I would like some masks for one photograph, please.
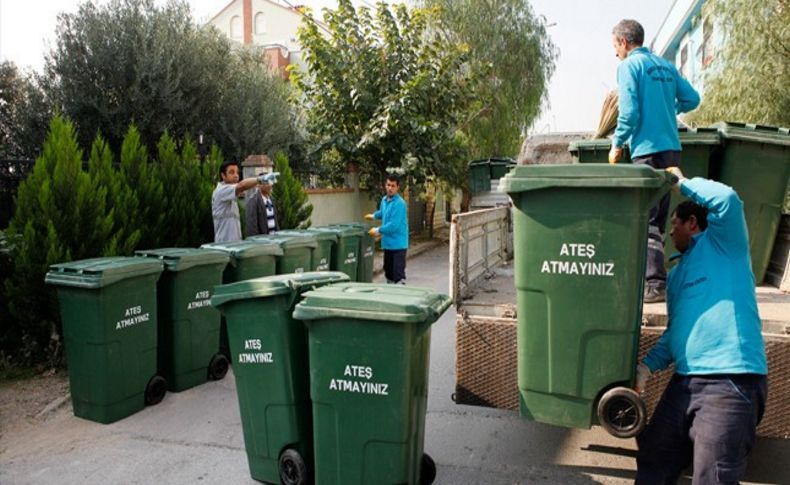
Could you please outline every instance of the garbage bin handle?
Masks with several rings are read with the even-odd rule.
[[[434,305],[430,306],[434,313],[437,317],[441,316],[453,303],[453,299],[445,295],[440,295],[444,297],[444,298],[439,299]]]

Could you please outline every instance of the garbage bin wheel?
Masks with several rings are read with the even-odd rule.
[[[212,358],[209,365],[208,370],[208,375],[209,379],[214,380],[220,380],[224,378],[228,371],[229,367],[229,361],[227,357],[221,353],[216,353]]]
[[[428,485],[432,484],[435,479],[436,475],[436,466],[434,461],[427,453],[423,453],[421,462],[420,475],[420,480],[419,478],[420,485]]]
[[[644,402],[637,392],[627,387],[615,387],[606,392],[598,402],[597,413],[599,423],[611,434],[616,437],[623,438],[635,437],[644,429],[647,419],[647,414]]]
[[[307,466],[301,454],[297,451],[289,448],[283,451],[279,459],[279,473],[282,484],[287,485],[303,485],[308,483],[308,473]]]
[[[145,405],[154,405],[160,403],[163,399],[167,390],[167,383],[165,379],[158,375],[154,375],[149,381],[145,390]]]

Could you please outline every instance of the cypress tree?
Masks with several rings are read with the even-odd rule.
[[[122,143],[120,168],[121,184],[121,190],[129,211],[123,216],[116,211],[116,219],[124,217],[123,226],[129,234],[136,230],[140,230],[140,239],[135,249],[139,248],[148,249],[159,247],[160,239],[163,230],[166,202],[164,198],[164,187],[160,177],[158,166],[149,162],[147,149],[141,142],[140,133],[134,125],[130,125]]]
[[[277,216],[280,229],[307,228],[311,225],[310,217],[314,207],[309,203],[307,194],[299,180],[293,174],[286,155],[279,152],[275,157],[274,164],[274,171],[279,172],[280,176],[273,188],[272,196],[277,206]]]
[[[6,291],[9,301],[9,311],[22,341],[18,351],[21,363],[32,363],[46,356],[59,357],[60,327],[54,290],[44,284],[44,278],[50,264],[97,256],[103,248],[112,225],[106,213],[106,192],[91,180],[90,176],[82,170],[82,151],[78,148],[73,124],[57,115],[52,121],[42,154],[37,160],[32,173],[19,187],[16,210],[8,231],[20,237],[20,245],[14,260],[14,274],[6,283]]]

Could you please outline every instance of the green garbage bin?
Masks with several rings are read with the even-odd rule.
[[[427,289],[394,285],[363,283],[338,283],[305,293],[303,301],[296,306],[293,316],[307,324],[311,381],[310,392],[313,404],[313,416],[316,477],[320,477],[319,483],[348,485],[390,483],[409,484],[430,483],[435,473],[433,462],[423,451],[431,326],[451,304],[450,297]]]
[[[231,283],[244,280],[274,275],[276,274],[276,258],[283,255],[283,250],[277,242],[269,240],[256,241],[252,240],[203,244],[201,248],[218,250],[227,253],[230,258],[223,275],[223,283]],[[226,322],[222,317],[220,336],[220,352],[228,358],[230,354],[228,345]]]
[[[250,236],[247,240],[260,241],[272,241],[280,245],[284,253],[276,259],[276,274],[284,274],[310,272],[312,266],[313,252],[318,246],[316,238],[310,235],[291,235],[279,232],[269,235]]]
[[[487,192],[491,190],[491,180],[490,163],[488,159],[476,160],[469,163],[468,168],[468,183],[470,192],[474,194],[482,192]]]
[[[491,179],[499,179],[507,174],[516,164],[515,160],[508,158],[491,158],[490,161],[490,173]]]
[[[340,271],[348,275],[352,281],[356,281],[360,256],[361,241],[366,232],[362,229],[357,227],[334,225],[310,228],[316,231],[328,232],[333,234],[338,238],[337,243],[334,247],[330,263],[330,269],[333,271]]]
[[[597,413],[599,422],[611,433],[623,437],[636,435],[644,425],[646,415],[643,402],[631,388],[639,345],[649,209],[669,188],[669,174],[643,165],[572,164],[519,166],[501,181],[514,203],[514,271],[517,294],[518,383],[521,415],[536,421],[568,427],[590,428]]]
[[[203,383],[208,379],[220,380],[228,371],[228,359],[219,352],[221,321],[220,313],[209,304],[214,287],[222,283],[222,274],[229,260],[228,253],[214,250],[190,248],[163,248],[161,249],[136,251],[137,255],[163,261],[165,270],[158,283],[158,355],[159,369],[167,381],[169,391],[179,392]]]
[[[253,479],[270,483],[309,483],[304,478],[311,475],[313,463],[312,420],[309,392],[309,372],[306,331],[302,323],[292,319],[292,309],[304,291],[336,282],[349,281],[345,274],[337,272],[307,272],[299,274],[287,274],[243,281],[217,287],[211,301],[213,306],[220,309],[227,319],[231,351],[245,445],[250,472]]]
[[[763,281],[778,228],[790,178],[790,129],[734,123],[721,123],[717,125],[722,136],[723,150],[719,181],[734,188],[744,204],[744,208],[749,234],[752,264],[755,280],[758,284]]]
[[[357,222],[351,222],[353,223],[336,224],[342,226],[354,227],[360,229],[362,232],[360,243],[361,244],[358,262],[358,269],[356,281],[363,282],[372,282],[375,257],[375,238],[371,236],[368,232],[371,226],[369,224]]]
[[[105,424],[113,422],[135,413],[148,404],[155,404],[162,400],[167,388],[165,380],[157,374],[157,303],[156,284],[164,266],[160,261],[130,257],[114,257],[83,260],[53,265],[45,277],[46,284],[56,285],[62,323],[74,416]]]
[[[602,139],[578,140],[569,143],[569,150],[574,160],[580,163],[608,163],[608,155],[611,148],[611,139]],[[621,160],[617,163],[631,163],[629,147],[625,146]]]
[[[223,275],[223,283],[229,283],[276,274],[276,258],[283,255],[283,251],[279,243],[269,240],[243,240],[239,241],[203,244],[201,248],[218,250],[228,254],[230,258]]]

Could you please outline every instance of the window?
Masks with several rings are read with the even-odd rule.
[[[254,30],[256,35],[266,34],[266,24],[264,15],[262,12],[258,12],[255,16],[254,26],[255,26]]]
[[[236,39],[241,39],[243,35],[243,31],[241,18],[238,16],[233,16],[230,21],[230,34],[231,38]]]

